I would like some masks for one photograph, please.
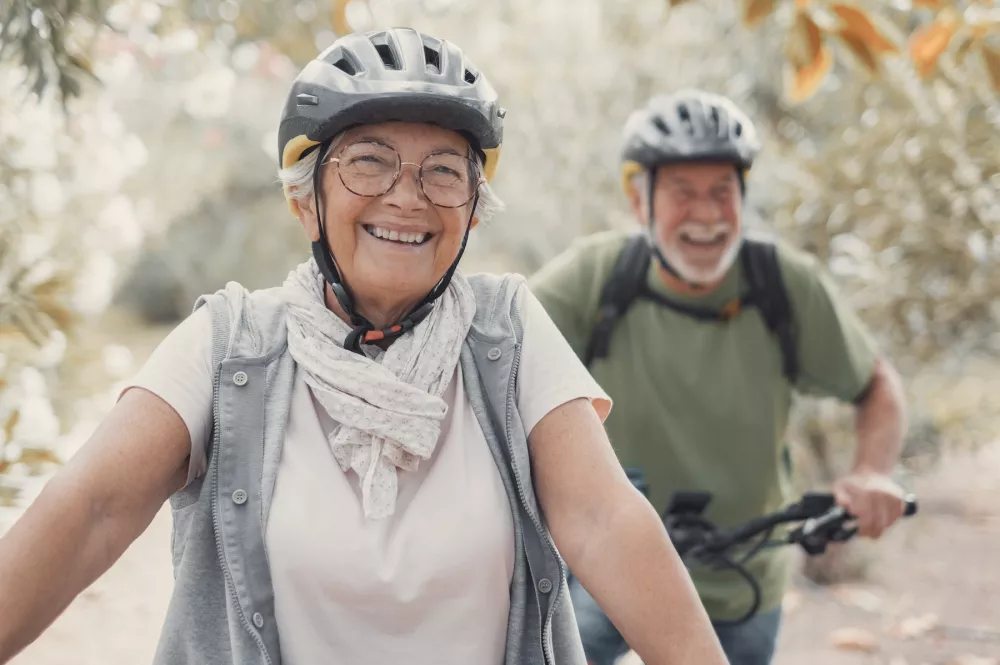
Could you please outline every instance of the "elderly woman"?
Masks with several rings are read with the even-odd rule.
[[[647,664],[721,665],[725,661],[687,575],[654,512],[621,472],[601,424],[611,406],[519,277],[465,276],[456,269],[472,227],[499,205],[488,185],[499,157],[504,113],[491,86],[455,45],[401,29],[343,37],[303,70],[293,85],[280,125],[281,178],[292,209],[312,242],[314,258],[293,270],[282,287],[249,293],[236,284],[200,300],[194,313],[163,341],[90,441],[52,481],[0,544],[0,662],[5,662],[39,635],[76,596],[108,568],[144,529],[167,498],[172,503],[174,587],[155,663],[313,664],[580,665],[584,662],[564,573],[564,558]]]

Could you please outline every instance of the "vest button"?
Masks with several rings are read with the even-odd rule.
[[[248,375],[243,371],[237,371],[233,376],[233,381],[235,385],[240,386],[244,386],[248,381]]]
[[[247,501],[248,497],[247,492],[241,489],[239,489],[233,492],[232,497],[233,502],[239,505],[243,504]]]
[[[551,581],[546,578],[542,578],[538,583],[538,590],[542,593],[546,594],[551,592],[553,586]]]
[[[489,350],[487,354],[487,358],[492,361],[496,361],[501,357],[502,353],[499,348],[494,347]]]
[[[257,612],[258,613],[254,613],[252,619],[254,624],[258,629],[262,628],[264,623],[264,619],[261,613]]]

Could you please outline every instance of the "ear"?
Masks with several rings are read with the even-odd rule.
[[[289,206],[293,213],[299,220],[303,227],[309,240],[316,243],[320,238],[319,229],[315,206],[315,198],[311,197],[300,199],[289,197]]]
[[[472,229],[476,227],[480,221],[478,217],[473,217],[470,222],[470,229]]]

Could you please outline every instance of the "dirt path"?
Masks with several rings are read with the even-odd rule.
[[[911,523],[900,525],[876,550],[869,583],[832,590],[799,583],[787,603],[790,609],[775,665],[875,665],[1000,665],[1000,460],[1000,444],[977,453],[948,460],[941,467],[916,483],[922,511]],[[836,649],[831,646],[832,633],[844,629],[863,630],[855,640],[845,639],[856,650]]]
[[[169,549],[171,519],[169,509],[165,508],[159,512],[144,534],[138,538],[113,567],[77,599],[40,639],[11,661],[11,665],[139,665],[151,662],[172,588],[172,578]]]
[[[921,497],[921,515],[899,528],[875,550],[870,583],[836,589],[811,587],[800,582],[787,600],[788,612],[776,665],[1000,665],[1000,505],[1000,445],[977,456],[952,460],[916,484]],[[75,602],[40,640],[13,661],[13,665],[136,665],[150,662],[170,592],[169,512],[164,510],[114,567]],[[846,628],[866,631],[854,640],[855,651],[831,647],[831,633]],[[861,650],[871,639],[872,651]]]

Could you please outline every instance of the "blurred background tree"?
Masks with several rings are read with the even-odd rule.
[[[574,0],[8,0],[0,6],[0,377],[0,438],[8,497],[29,476],[71,452],[87,431],[72,426],[94,401],[74,383],[89,330],[109,329],[109,311],[137,316],[131,325],[170,324],[185,316],[196,296],[236,279],[252,287],[274,284],[307,255],[307,246],[276,185],[276,124],[288,84],[299,67],[345,32],[408,24],[459,43],[496,85],[510,113],[497,187],[509,206],[505,214],[472,236],[466,268],[531,272],[581,234],[633,224],[617,179],[620,128],[628,113],[655,92],[693,85],[724,93],[746,107],[759,124],[766,147],[751,177],[747,210],[751,224],[768,228],[821,257],[904,372],[916,402],[914,452],[944,429],[949,440],[976,441],[997,433],[981,429],[1000,411],[999,392],[958,377],[971,360],[993,360],[998,350],[1000,226],[1000,5],[980,0],[874,0],[862,4],[795,0]],[[823,402],[806,402],[792,437],[818,453],[802,459],[804,484],[821,483],[842,461],[845,412]],[[123,353],[102,349],[97,373],[112,381],[131,370]],[[114,334],[126,341],[135,331],[123,327]]]

